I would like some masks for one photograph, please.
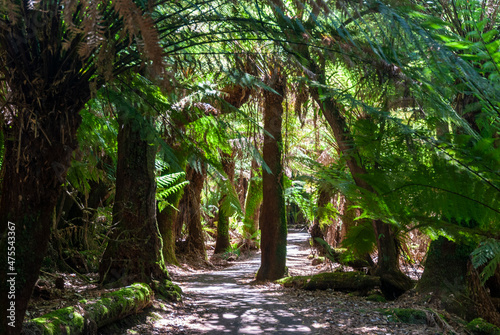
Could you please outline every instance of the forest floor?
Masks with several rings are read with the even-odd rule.
[[[466,334],[460,323],[446,322],[437,315],[445,316],[448,321],[455,319],[435,307],[425,303],[414,293],[407,294],[395,301],[387,302],[368,301],[366,297],[331,290],[321,291],[308,291],[292,288],[284,288],[276,284],[254,284],[254,277],[260,265],[260,252],[245,252],[235,260],[228,260],[223,257],[210,257],[210,262],[203,263],[184,260],[181,267],[168,267],[173,281],[183,289],[183,301],[176,303],[155,299],[153,305],[142,313],[131,316],[100,329],[98,333],[102,335],[146,334],[354,334]],[[333,270],[333,264],[313,264],[311,258],[312,251],[308,241],[309,234],[304,230],[291,230],[288,235],[287,264],[290,275],[309,275]],[[89,295],[98,295],[103,291],[96,287],[78,285],[75,276],[64,274],[67,288],[61,299],[35,299],[28,312],[28,319],[68,304],[68,295],[71,290],[74,297],[80,299]],[[413,318],[407,322],[401,322],[392,310],[398,308],[408,308],[420,310],[425,317]]]
[[[430,306],[419,304],[409,295],[394,302],[374,302],[362,297],[330,290],[324,291],[307,291],[290,288],[284,288],[276,284],[257,285],[252,283],[260,264],[260,252],[242,255],[228,267],[214,269],[193,269],[186,265],[182,268],[169,268],[174,281],[183,289],[183,303],[173,304],[157,300],[151,308],[140,315],[123,320],[100,331],[100,335],[137,334],[385,334],[441,334],[451,330],[451,325],[438,326],[429,310]],[[312,252],[308,240],[307,231],[291,230],[288,236],[287,263],[290,275],[308,275],[331,270],[331,265],[321,264],[313,266],[310,257]],[[416,323],[396,322],[394,316],[386,311],[396,308],[411,308],[428,311],[426,320],[412,320]]]

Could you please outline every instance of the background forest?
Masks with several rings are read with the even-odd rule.
[[[493,0],[379,1],[182,1],[113,1],[43,0],[39,1],[4,1],[0,6],[1,107],[0,291],[13,292],[9,280],[15,272],[15,300],[3,293],[0,299],[0,310],[5,311],[15,302],[15,321],[2,316],[0,334],[20,334],[27,306],[41,271],[70,271],[111,289],[143,281],[159,289],[170,281],[165,264],[176,265],[188,256],[208,263],[207,244],[221,257],[233,257],[246,250],[261,249],[262,258],[257,280],[275,280],[286,276],[286,225],[307,225],[315,248],[333,259],[341,246],[343,263],[362,262],[359,267],[380,278],[384,297],[394,300],[416,284],[400,266],[417,262],[416,252],[426,253],[424,269],[415,286],[419,294],[433,292],[448,310],[470,321],[478,316],[500,327],[500,290],[500,66],[499,3]]]

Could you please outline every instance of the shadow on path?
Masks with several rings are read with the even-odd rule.
[[[282,294],[277,292],[274,284],[260,285],[250,285],[260,265],[260,254],[256,254],[251,258],[222,270],[183,277],[179,283],[185,294],[186,309],[190,312],[198,315],[197,322],[189,327],[190,333],[219,334],[308,334],[315,333],[311,320],[290,312],[287,302],[282,298]],[[308,233],[303,231],[290,230],[288,234],[287,261],[287,267],[300,266],[300,262],[304,262],[305,256],[308,252],[307,245]]]

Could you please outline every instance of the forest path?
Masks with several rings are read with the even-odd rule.
[[[417,320],[417,324],[411,323],[394,322],[391,315],[383,312],[389,308],[417,308],[423,310],[430,306],[421,306],[409,300],[390,302],[371,302],[365,298],[331,290],[321,291],[307,291],[290,288],[283,288],[277,284],[253,285],[251,283],[260,265],[260,253],[255,253],[245,259],[240,259],[230,266],[221,270],[199,271],[178,271],[173,274],[174,282],[183,288],[183,303],[165,303],[158,299],[154,301],[153,306],[142,313],[125,319],[99,330],[100,335],[146,334],[151,335],[176,334],[309,334],[375,334],[379,335],[406,334],[442,334],[443,330],[433,324],[432,320]],[[290,230],[288,235],[287,262],[290,275],[300,275],[313,274],[319,272],[307,257],[311,252],[308,241],[309,236],[306,231]]]
[[[425,321],[418,324],[409,324],[391,321],[391,316],[383,314],[382,309],[401,307],[410,307],[393,302],[385,303],[368,301],[364,298],[330,290],[324,291],[307,291],[290,288],[284,289],[277,284],[255,285],[251,284],[260,265],[260,252],[225,269],[201,273],[195,273],[179,277],[176,282],[181,286],[184,292],[184,306],[171,314],[174,319],[164,321],[169,330],[169,334],[378,334],[439,334],[443,331],[435,326],[428,326]],[[311,252],[308,240],[309,236],[308,231],[288,230],[287,263],[290,275],[314,274],[318,271],[307,257]],[[182,322],[174,326],[175,319]]]
[[[250,285],[260,265],[260,252],[247,259],[225,269],[207,273],[198,273],[178,279],[185,294],[185,303],[188,311],[199,316],[193,331],[209,334],[267,334],[271,333],[276,334],[312,334],[314,320],[300,314],[291,312],[287,301],[281,298],[273,284],[265,285]],[[290,230],[287,239],[287,265],[291,270],[295,267],[307,266],[307,256],[310,252],[308,245],[308,235],[307,231]]]

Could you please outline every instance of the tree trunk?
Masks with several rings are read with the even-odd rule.
[[[280,95],[264,90],[264,134],[263,157],[271,172],[270,174],[263,168],[263,203],[260,217],[261,241],[261,265],[256,276],[256,280],[275,280],[284,276],[286,272],[286,244],[287,230],[283,184],[282,157],[282,138],[281,131],[282,125],[283,103],[286,81],[276,68],[267,84]]]
[[[325,215],[325,211],[324,209],[331,199],[331,193],[323,187],[320,187],[318,199],[317,204],[317,212],[314,218],[313,223],[309,230],[313,242],[313,246],[319,250],[323,250],[322,246],[314,238],[319,238],[324,240],[324,236],[323,232],[321,228],[321,222]]]
[[[73,152],[77,147],[76,132],[82,120],[78,113],[88,98],[88,87],[69,87],[80,93],[78,97],[72,96],[71,100],[65,100],[65,92],[59,92],[57,97],[44,97],[42,107],[36,101],[32,104],[28,103],[17,112],[13,106],[14,115],[10,118],[4,119],[4,157],[1,176],[0,223],[0,251],[2,255],[0,263],[0,307],[3,316],[0,322],[0,334],[19,334],[31,294],[38,277],[42,261],[46,253],[53,219],[54,208],[61,194]],[[23,91],[19,96],[26,97],[29,93]],[[18,102],[25,101],[19,98]],[[16,100],[14,95],[11,99]]]
[[[162,240],[163,253],[163,257],[166,264],[179,265],[176,255],[176,247],[177,233],[176,224],[179,211],[178,210],[184,190],[179,191],[169,195],[166,200],[173,206],[166,206],[161,212],[157,209],[157,222]],[[175,137],[166,136],[165,142],[172,150],[178,162],[178,168],[169,172],[171,173],[185,171],[187,163],[187,152],[183,148],[181,144],[177,141]]]
[[[425,269],[417,286],[417,290],[422,297],[430,297],[434,301],[439,301],[442,308],[457,315],[462,318],[469,321],[475,318],[480,317],[493,324],[500,326],[500,316],[487,293],[484,287],[480,283],[479,277],[476,271],[470,264],[470,254],[475,248],[475,244],[459,243],[447,240],[444,236],[437,239],[431,242],[426,256],[425,265]]]
[[[180,200],[182,196],[182,192],[178,192],[167,199],[175,208],[168,206],[161,211],[157,210],[157,220],[160,233],[162,240],[162,252],[164,260],[166,264],[179,265],[179,263],[176,257],[175,250],[176,235],[175,232],[175,223],[178,212],[176,208],[178,207]]]
[[[366,293],[376,287],[380,286],[380,277],[366,275],[359,272],[334,272],[332,273],[322,273],[314,275],[304,276],[298,276],[288,277],[278,280],[277,282],[285,287],[291,287],[309,290],[321,290],[332,289],[336,291],[352,292],[357,291],[362,293]]]
[[[116,227],[112,234],[105,251],[99,269],[100,282],[116,286],[123,286],[136,282],[150,282],[152,278],[159,279],[169,278],[165,268],[162,253],[162,245],[156,220],[156,198],[155,163],[156,147],[141,136],[141,125],[133,118],[127,119],[120,115],[119,120],[118,145],[118,155],[116,179],[116,192],[113,210],[113,223]]]
[[[188,234],[187,241],[187,252],[198,254],[204,259],[207,259],[201,220],[201,195],[205,178],[205,169],[203,166],[201,173],[188,165],[186,169],[186,178],[190,183],[185,187],[183,195],[179,205],[179,213],[177,217],[176,224],[177,227],[181,227],[185,223],[187,227]]]
[[[252,159],[252,169],[246,196],[245,201],[245,215],[243,225],[244,245],[250,249],[254,249],[257,248],[257,236],[261,206],[263,197],[262,186],[262,179],[260,176],[259,168],[256,161]]]
[[[229,228],[229,218],[226,207],[225,202],[227,195],[223,195],[219,202],[218,218],[216,243],[214,253],[222,253],[226,251],[230,247]],[[231,154],[221,153],[222,159],[222,166],[228,178],[229,184],[228,186],[231,186],[233,182],[235,170],[235,162]],[[225,190],[221,190],[221,193],[225,192]],[[228,192],[232,192],[229,189]]]

